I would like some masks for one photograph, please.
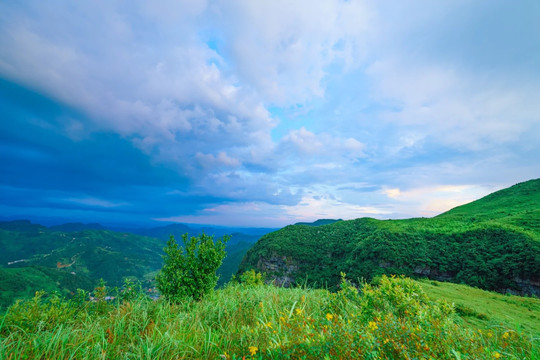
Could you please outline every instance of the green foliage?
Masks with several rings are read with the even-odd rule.
[[[31,298],[36,290],[57,291],[66,296],[74,295],[78,288],[90,291],[94,288],[100,278],[104,278],[111,287],[121,286],[125,277],[142,279],[148,274],[160,269],[162,265],[162,254],[163,242],[152,238],[130,234],[101,230],[89,230],[74,232],[53,231],[45,227],[22,221],[2,224],[10,230],[0,229],[0,264],[8,266],[0,268],[0,308],[6,307],[19,298]],[[145,287],[152,287],[151,282],[146,282]]]
[[[240,283],[244,284],[246,286],[262,286],[264,283],[264,278],[263,274],[259,273],[252,269],[250,270],[245,272],[239,276]]]
[[[137,280],[133,280],[128,278],[125,278],[123,286],[119,293],[119,297],[120,301],[126,302],[133,301],[137,299],[145,296],[141,283]]]
[[[198,237],[190,237],[189,239],[187,234],[183,235],[183,242],[184,246],[180,247],[176,242],[173,236],[171,236],[165,249],[164,263],[163,267],[156,278],[158,288],[162,295],[169,301],[178,303],[186,298],[190,297],[196,300],[200,300],[216,286],[218,279],[216,272],[222,263],[224,257],[226,256],[225,247],[228,237],[214,241],[213,237],[203,234]]]
[[[285,263],[296,269],[288,275],[301,283],[336,290],[340,280],[339,272],[345,272],[353,279],[372,279],[383,274],[391,274],[421,277],[463,283],[484,289],[502,291],[507,290],[530,295],[533,288],[522,285],[518,279],[534,281],[540,271],[540,180],[532,180],[493,194],[467,205],[462,206],[434,218],[428,219],[387,220],[383,221],[367,218],[339,222],[316,227],[298,225],[290,226],[264,236],[246,255],[238,270],[239,274],[250,269],[266,272],[270,279],[280,277],[287,269],[265,266],[265,260],[273,258],[286,259]]]
[[[518,329],[499,324],[479,329],[462,322],[449,303],[433,300],[424,293],[421,284],[410,279],[381,276],[377,286],[364,284],[359,291],[343,277],[340,291],[333,293],[323,290],[277,288],[272,286],[248,286],[236,283],[214,292],[197,302],[187,300],[179,304],[139,297],[134,300],[108,304],[107,313],[96,312],[97,302],[88,302],[84,305],[40,294],[33,299],[13,305],[6,314],[0,317],[0,357],[26,359],[92,359],[96,358],[117,359],[250,359],[425,359],[493,359],[498,357],[512,359],[535,359],[539,354],[538,333],[531,337]],[[502,308],[507,303],[500,301]]]
[[[481,320],[488,320],[489,318],[486,314],[477,312],[477,311],[467,306],[460,303],[456,303],[458,304],[455,304],[455,310],[457,314],[463,317],[473,317],[477,318]]]

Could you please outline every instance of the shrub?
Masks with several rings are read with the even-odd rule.
[[[222,263],[223,259],[226,255],[225,246],[230,237],[226,236],[214,242],[213,236],[208,236],[203,233],[201,236],[188,238],[188,234],[182,235],[184,247],[178,245],[173,236],[171,236],[165,249],[164,261],[164,265],[156,277],[157,286],[162,295],[168,300],[177,303],[185,299],[190,297],[196,300],[200,300],[216,286],[218,279],[216,272]]]
[[[259,286],[264,285],[264,275],[258,272],[257,272],[253,269],[250,270],[243,273],[239,276],[240,282],[241,283],[247,286]]]

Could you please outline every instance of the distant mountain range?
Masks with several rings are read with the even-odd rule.
[[[474,202],[458,207],[433,218],[421,218],[401,220],[378,220],[370,218],[334,222],[320,226],[292,225],[264,236],[248,252],[239,268],[239,273],[251,269],[266,273],[269,280],[281,285],[290,286],[299,283],[332,288],[338,284],[341,272],[345,272],[350,279],[367,280],[383,274],[397,274],[463,283],[485,289],[527,295],[540,295],[540,179],[527,181],[494,193]]]
[[[299,222],[293,225],[298,225],[317,226],[321,226],[331,224],[340,221],[344,221],[341,219],[320,219],[313,222]]]

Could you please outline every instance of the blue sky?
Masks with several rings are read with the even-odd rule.
[[[229,1],[170,0],[158,1],[66,1],[1,1],[0,6],[0,210],[3,218],[29,218],[51,223],[73,221],[144,225],[154,223],[179,222],[239,226],[278,226],[321,218],[399,218],[434,215],[516,183],[540,176],[540,3],[536,1]]]

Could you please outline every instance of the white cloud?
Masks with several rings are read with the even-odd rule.
[[[310,1],[269,1],[257,2],[243,0],[241,1],[219,1],[219,11],[222,16],[222,28],[226,33],[230,42],[225,45],[229,55],[234,59],[233,66],[240,79],[256,89],[267,101],[283,105],[301,103],[315,96],[320,97],[324,95],[325,90],[322,82],[327,72],[325,68],[336,61],[348,66],[356,65],[364,54],[364,41],[369,35],[371,11],[362,1],[347,2],[327,0],[317,2],[316,6]]]
[[[223,150],[215,156],[211,154],[205,154],[198,152],[195,156],[197,160],[203,167],[208,168],[214,168],[222,166],[233,167],[237,167],[241,164],[239,160],[228,156]]]

